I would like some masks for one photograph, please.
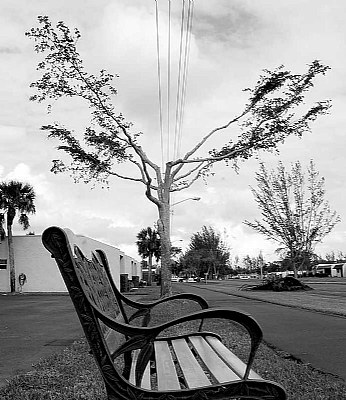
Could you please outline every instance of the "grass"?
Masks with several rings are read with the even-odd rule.
[[[337,296],[335,295],[333,286],[329,287],[327,283],[322,287],[327,287],[329,290],[323,290],[313,281],[315,289],[310,291],[287,292],[254,291],[240,290],[241,288],[248,285],[240,284],[238,282],[230,284],[226,281],[221,281],[213,284],[213,290],[223,291],[244,297],[288,306],[317,311],[338,315],[346,316],[346,296]],[[255,281],[250,284],[259,284]],[[334,283],[339,283],[335,279]],[[303,282],[309,284],[309,282]]]
[[[247,291],[240,294],[247,297],[283,305],[296,307],[299,306],[300,308],[324,312],[337,315],[342,315],[346,316],[346,298],[335,297],[319,295],[318,291],[292,292],[258,292],[260,291],[252,292]]]
[[[62,351],[42,360],[29,372],[17,376],[10,380],[6,386],[0,389],[0,399],[5,400],[92,400],[106,400],[103,383],[94,360],[88,352],[88,347],[84,340],[79,340]],[[308,365],[301,364],[291,359],[287,359],[285,354],[281,354],[263,344],[258,350],[254,368],[263,378],[270,379],[282,384],[286,388],[290,400],[340,400],[346,398],[346,383],[341,379],[314,369]],[[208,323],[205,328],[219,333],[223,338],[226,345],[231,346],[233,351],[241,358],[245,359],[249,346],[249,342],[243,331],[237,326],[228,324],[220,320],[215,320]],[[172,303],[170,307],[158,307],[153,317],[153,323],[179,316],[183,307],[186,312],[191,312],[193,307],[186,301],[182,307]],[[152,287],[141,290],[143,301],[158,298],[158,287]],[[190,325],[184,327],[190,330]]]

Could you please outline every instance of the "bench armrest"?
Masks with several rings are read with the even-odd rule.
[[[153,351],[153,342],[158,335],[166,329],[182,323],[195,320],[216,319],[224,319],[236,322],[243,326],[247,331],[251,339],[251,347],[244,379],[247,379],[253,363],[254,357],[263,336],[262,330],[256,320],[249,315],[241,312],[228,309],[223,309],[209,308],[170,321],[163,324],[152,327],[135,327],[119,323],[105,315],[102,311],[95,309],[99,317],[105,324],[111,328],[122,332],[131,337],[124,344],[117,349],[113,356],[116,357],[123,353],[137,349],[141,349],[138,360],[139,364],[143,366],[148,362]],[[123,330],[119,329],[122,324]]]
[[[191,293],[182,293],[163,298],[157,300],[149,303],[136,302],[129,299],[122,295],[122,300],[128,305],[139,310],[135,312],[129,317],[129,322],[130,322],[139,317],[144,316],[143,326],[148,326],[150,319],[150,311],[155,307],[162,304],[175,300],[187,300],[196,302],[200,305],[201,309],[205,309],[209,308],[208,302],[202,297],[198,295]]]

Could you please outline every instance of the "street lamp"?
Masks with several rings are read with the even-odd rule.
[[[174,206],[181,203],[187,201],[187,200],[191,200],[198,201],[202,199],[199,197],[190,197],[172,204],[172,206]]]
[[[199,201],[202,198],[198,197],[190,197],[179,201],[172,204],[171,207],[174,207],[176,205],[189,200]],[[172,232],[173,216],[174,214],[173,209],[171,209],[170,214],[171,219],[170,224],[170,233]]]

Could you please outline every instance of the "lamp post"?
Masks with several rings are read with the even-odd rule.
[[[170,233],[172,232],[173,216],[173,207],[183,202],[190,200],[197,201],[201,200],[201,198],[199,197],[191,197],[184,199],[174,203],[171,206],[172,208],[170,212],[171,216],[170,227]]]
[[[202,199],[199,197],[189,197],[191,198],[187,198],[172,204],[172,207],[183,202],[190,200],[198,201]]]

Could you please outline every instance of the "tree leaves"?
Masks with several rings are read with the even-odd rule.
[[[161,253],[161,249],[160,238],[158,232],[154,229],[148,227],[141,230],[137,235],[137,239],[138,239],[136,243],[138,248],[138,252],[140,256],[144,259],[154,255],[157,261],[160,259]]]
[[[285,71],[283,65],[273,71],[265,70],[254,88],[245,89],[250,95],[246,110],[243,114],[245,118],[238,121],[241,132],[237,140],[230,141],[219,150],[214,149],[209,155],[216,158],[222,158],[226,161],[237,159],[247,159],[259,150],[272,151],[289,136],[294,135],[300,137],[306,132],[310,130],[310,124],[320,115],[326,114],[331,106],[329,100],[320,101],[305,111],[302,110],[304,103],[304,95],[313,85],[314,80],[319,74],[324,75],[330,68],[315,60],[308,67],[307,73],[299,74],[293,74],[289,71]]]
[[[35,197],[35,193],[33,188],[31,185],[17,181],[13,181],[6,182],[0,182],[0,209],[7,213],[7,224],[12,225],[14,217],[15,217],[16,211],[20,212],[19,222],[25,230],[29,227],[29,219],[27,214],[34,214],[36,211],[34,203]]]
[[[331,231],[340,219],[336,212],[331,210],[329,204],[325,199],[324,178],[320,178],[312,160],[307,169],[307,179],[298,160],[291,167],[291,173],[287,172],[282,162],[279,162],[276,170],[268,171],[263,163],[261,163],[259,172],[256,173],[257,189],[251,188],[254,197],[262,216],[261,221],[257,220],[253,222],[245,221],[244,223],[268,238],[277,242],[286,249],[286,255],[294,263],[300,260],[306,260],[308,255],[312,255],[315,245],[319,242]]]
[[[229,264],[229,256],[230,258],[229,250],[223,242],[220,234],[211,227],[203,226],[201,231],[192,235],[188,250],[186,252],[181,259],[182,264],[189,272],[201,277],[203,273],[212,273],[216,275],[225,273]]]

